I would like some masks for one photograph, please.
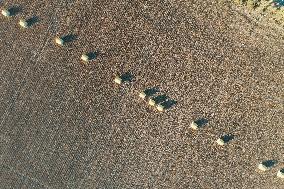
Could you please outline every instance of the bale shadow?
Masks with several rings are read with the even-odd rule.
[[[234,139],[234,135],[230,134],[228,134],[221,137],[221,139],[226,143]]]
[[[35,16],[32,17],[27,20],[28,26],[29,27],[30,27],[35,24],[39,22],[39,17]]]
[[[87,57],[88,56],[90,60],[92,60],[96,59],[99,54],[99,51],[93,51],[95,52],[91,52],[87,53]]]
[[[268,161],[264,161],[261,163],[265,166],[270,168],[271,167],[272,167],[277,164],[277,161],[275,160],[266,160]]]
[[[272,3],[274,7],[278,8],[279,9],[284,6],[284,1],[282,0],[274,0]]]
[[[164,109],[169,109],[173,107],[173,106],[177,104],[177,101],[171,99],[167,99],[167,100],[162,103],[162,105],[166,108]]]
[[[194,122],[199,126],[197,127],[204,127],[208,122],[208,120],[204,118],[200,118],[202,119],[198,119],[197,121]]]
[[[151,88],[144,90],[144,93],[148,96],[152,96],[159,92],[160,90],[156,87],[152,87],[154,88]]]
[[[7,10],[9,11],[11,16],[14,16],[20,13],[21,11],[22,13],[22,7],[17,5],[11,7]]]
[[[159,95],[153,98],[154,101],[158,104],[159,104],[166,101],[168,98],[164,93],[163,95]]]
[[[133,77],[134,78],[132,74],[129,72],[127,72],[121,76],[122,81],[130,82],[133,81]]]
[[[67,43],[71,42],[77,39],[78,36],[74,34],[69,34],[67,35],[62,37],[62,40]]]

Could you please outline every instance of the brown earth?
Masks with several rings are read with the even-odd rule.
[[[284,166],[283,152],[284,134],[284,102],[283,35],[280,30],[260,25],[227,3],[221,3],[217,1],[153,0],[149,1],[127,0],[57,0],[53,1],[27,0],[8,0],[2,2],[1,7],[19,5],[23,10],[10,19],[0,17],[0,172],[1,188],[187,188],[224,188],[274,189],[284,188],[284,181],[276,177],[277,171]],[[139,91],[156,86],[161,92],[177,102],[174,106],[162,113],[149,106],[138,97]],[[54,44],[54,37],[73,33],[78,38],[62,48]],[[270,159],[279,161],[269,172],[261,173],[256,170],[258,163]],[[40,21],[24,31],[18,25],[19,18],[28,18],[36,15]],[[122,74],[129,72],[133,77],[132,82],[117,86],[113,81],[116,74]],[[80,57],[83,52],[99,51],[98,57],[87,65],[81,64]],[[188,127],[192,121],[203,118],[209,121],[199,131],[193,131]],[[215,141],[224,134],[232,134],[235,138],[223,147],[217,146]]]

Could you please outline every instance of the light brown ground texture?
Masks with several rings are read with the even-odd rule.
[[[149,1],[137,0],[56,0],[52,1],[30,0],[3,0],[1,6],[22,5],[22,12],[9,19],[0,16],[0,188],[96,188],[101,189],[126,188],[223,189],[243,188],[254,189],[284,189],[284,181],[276,177],[276,172],[284,166],[284,131],[283,122],[284,84],[283,32],[254,22],[230,5],[208,0],[153,0]],[[138,97],[138,93],[146,88],[156,87],[178,103],[161,114]],[[79,38],[62,48],[53,44],[54,36],[75,33]],[[34,15],[38,16],[40,21],[27,30],[20,29],[17,23],[20,18],[25,18]],[[100,50],[98,58],[87,65],[79,64],[82,52]],[[121,86],[114,85],[114,75],[129,72],[134,76],[134,80]],[[270,171],[261,174],[257,169],[258,162],[270,159],[279,161]],[[191,121],[202,118],[207,119],[208,123],[198,131],[192,131],[189,127]],[[223,147],[217,146],[215,140],[225,134],[234,134],[234,139]]]

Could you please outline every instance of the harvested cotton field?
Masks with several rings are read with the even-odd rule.
[[[193,188],[217,188],[230,189],[234,188],[271,189],[283,188],[284,148],[284,88],[283,29],[279,27],[258,22],[245,10],[228,1],[174,0],[130,0],[60,0],[50,1],[28,0],[6,0],[1,3],[0,29],[0,178],[1,188]]]

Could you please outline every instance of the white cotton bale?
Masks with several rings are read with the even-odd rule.
[[[61,46],[65,45],[64,44],[64,40],[62,38],[58,37],[55,38],[55,43]]]
[[[222,138],[219,138],[216,142],[217,142],[217,144],[222,146],[226,143],[225,142]]]
[[[157,106],[157,110],[161,112],[165,111],[164,110],[164,106],[160,104]]]
[[[122,79],[118,76],[116,76],[114,82],[120,85],[121,83],[122,85]]]
[[[150,106],[155,106],[156,104],[155,100],[153,99],[149,99],[149,102],[148,102]]]
[[[190,126],[193,130],[198,130],[199,126],[198,128],[198,124],[193,121]]]
[[[139,95],[140,98],[145,99],[147,95],[146,96],[145,92],[140,92]]]
[[[26,20],[21,19],[19,22],[19,25],[24,28],[28,28],[28,24]]]
[[[81,60],[85,62],[87,62],[91,59],[90,58],[87,54],[84,54],[81,56]]]
[[[262,171],[266,171],[270,169],[270,168],[265,165],[262,163],[261,162],[258,166],[258,169]]]
[[[284,179],[284,168],[280,170],[277,172],[277,177],[282,178],[280,179]]]
[[[5,9],[4,8],[1,12],[3,16],[8,17],[12,16],[11,15],[10,11]]]

